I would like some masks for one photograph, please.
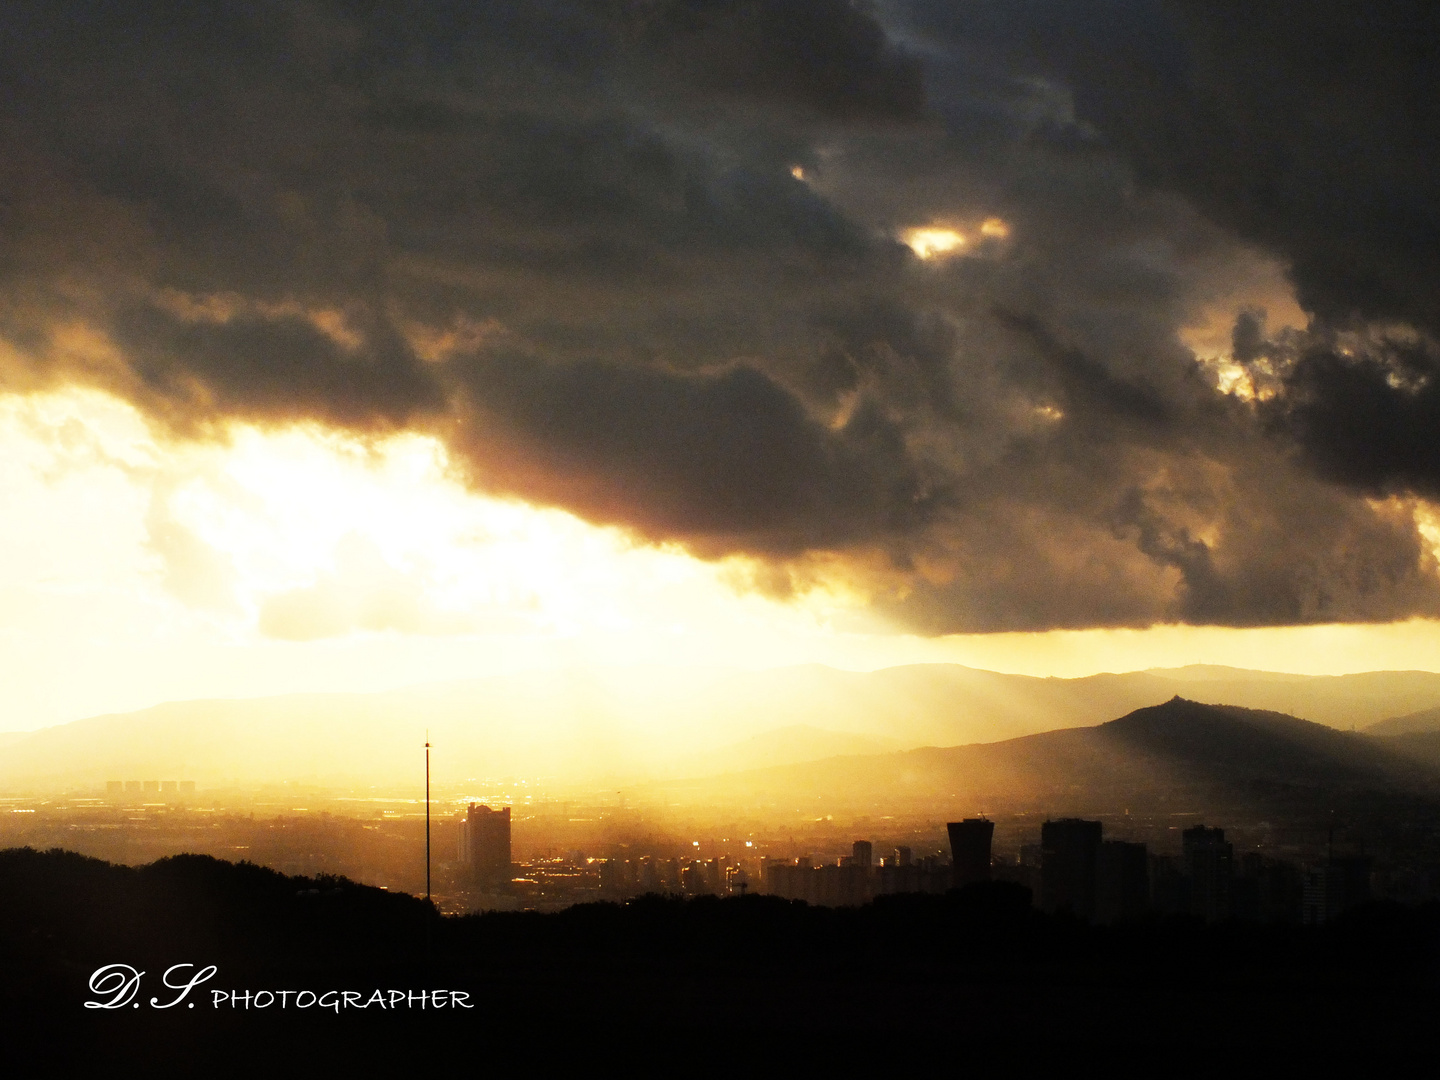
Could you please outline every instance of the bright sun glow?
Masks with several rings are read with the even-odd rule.
[[[755,667],[814,658],[799,642],[826,639],[832,618],[855,606],[854,598],[820,589],[785,604],[735,589],[746,577],[743,563],[704,563],[677,549],[636,543],[619,530],[592,526],[564,512],[474,494],[452,478],[443,446],[428,437],[406,434],[371,444],[315,429],[232,429],[228,445],[157,442],[133,409],[103,395],[76,391],[54,396],[0,398],[0,495],[12,518],[27,525],[0,533],[0,672],[9,686],[0,699],[12,727],[172,697],[327,688],[361,689],[562,663],[693,663]],[[88,672],[85,680],[66,679],[61,672],[79,666]]]
[[[744,603],[725,582],[727,566],[694,560],[679,550],[635,544],[618,530],[592,526],[566,513],[473,494],[452,479],[443,446],[427,436],[403,435],[370,444],[304,427],[272,432],[237,426],[228,445],[161,446],[126,407],[92,394],[64,399],[9,400],[6,416],[12,463],[28,462],[41,491],[75,485],[86,488],[85,499],[52,501],[48,537],[31,555],[67,538],[81,546],[60,573],[80,581],[97,565],[83,551],[93,530],[72,531],[70,515],[88,510],[111,517],[101,529],[113,539],[119,529],[140,548],[127,568],[152,601],[175,600],[233,634],[254,630],[280,640],[312,640],[361,631],[437,634],[515,632],[560,635],[641,627],[664,633],[701,632],[714,621],[714,603]]]
[[[0,730],[13,730],[172,700],[334,690],[364,691],[535,668],[642,665],[765,668],[809,662],[860,670],[910,663],[954,662],[1023,674],[1068,676],[1202,661],[1322,674],[1390,667],[1435,668],[1440,654],[1440,624],[1420,620],[1380,627],[1315,627],[1245,630],[1178,627],[922,638],[868,616],[863,595],[844,588],[844,563],[835,563],[832,583],[783,602],[747,590],[756,569],[741,561],[705,563],[676,548],[651,546],[559,511],[475,494],[452,478],[443,446],[428,437],[407,434],[371,444],[311,428],[233,430],[228,444],[173,444],[158,440],[131,407],[99,393],[69,390],[59,395],[0,397],[0,502],[12,527],[0,530]],[[1421,507],[1426,538],[1440,540],[1435,515]],[[1040,404],[1035,417],[1048,423],[1063,419],[1060,409]]]

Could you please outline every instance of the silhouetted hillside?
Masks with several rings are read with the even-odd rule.
[[[1177,697],[1098,726],[1049,732],[995,743],[918,750],[880,756],[850,757],[668,786],[677,796],[698,801],[744,801],[766,805],[803,807],[821,799],[836,804],[957,806],[968,812],[1003,804],[1032,804],[1049,811],[1114,800],[1126,806],[1144,806],[1175,797],[1252,799],[1264,791],[1285,791],[1291,796],[1340,796],[1369,791],[1424,796],[1440,793],[1440,773],[1386,748],[1383,741],[1270,712],[1202,704]]]
[[[1406,758],[1425,768],[1440,771],[1440,731],[1418,731],[1383,738],[1382,745],[1392,753]]]
[[[116,1071],[117,1062],[144,1062],[145,1074],[264,1075],[373,1075],[383,1068],[423,1068],[441,1048],[552,1071],[561,1052],[591,1063],[623,1046],[640,1054],[737,1046],[754,1055],[789,1048],[813,1063],[816,1050],[851,1047],[858,1033],[893,1054],[896,1040],[924,1034],[915,1051],[952,1052],[949,1041],[929,1039],[963,1021],[971,1059],[1088,1061],[1084,1056],[1193,1049],[1193,1018],[1203,1016],[1207,1053],[1272,1045],[1275,1030],[1285,1031],[1287,1062],[1339,1025],[1359,1026],[1377,1040],[1420,1029],[1431,1005],[1440,911],[1373,904],[1324,927],[1204,923],[1186,917],[1096,927],[1036,911],[1020,886],[993,882],[943,896],[890,896],[860,908],[817,908],[769,897],[683,900],[648,897],[623,905],[593,903],[552,915],[500,914],[441,919],[411,897],[388,896],[338,880],[292,878],[248,866],[186,856],[131,870],[55,851],[0,851],[0,1003],[7,1015],[7,1060],[20,1062],[20,1047],[43,1054],[46,1075],[73,1075],[82,1062]],[[118,961],[145,973],[133,1011],[84,1010],[91,972]],[[151,1008],[164,969],[174,962],[217,967],[186,1011]],[[296,1005],[297,991],[341,991],[408,1002],[334,1011]],[[420,1009],[404,997],[441,990],[465,995],[471,1008]],[[263,991],[273,998],[264,1009],[238,1006],[224,995]],[[283,1010],[274,994],[283,988],[293,996]]]
[[[1144,708],[1094,729],[1097,740],[1123,754],[1132,753],[1164,761],[1170,769],[1205,780],[1240,783],[1258,780],[1313,787],[1364,786],[1428,789],[1437,777],[1412,767],[1372,739],[1275,712],[1222,705],[1205,705],[1178,697],[1162,705]]]
[[[60,851],[0,850],[0,931],[10,963],[39,964],[53,971],[90,971],[102,956],[125,956],[133,966],[167,965],[188,956],[249,972],[279,966],[411,963],[423,958],[426,927],[438,917],[422,900],[333,877],[292,877],[245,862],[237,864],[200,855],[179,855],[134,868]]]

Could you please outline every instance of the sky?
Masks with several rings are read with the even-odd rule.
[[[1250,5],[1134,0],[578,0],[508,4],[283,2],[157,5],[15,0],[0,20],[0,731],[173,699],[392,686],[568,664],[872,667],[939,660],[1047,676],[1207,662],[1317,673],[1440,665],[1440,215],[1436,11],[1423,3]]]

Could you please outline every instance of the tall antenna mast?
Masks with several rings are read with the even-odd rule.
[[[431,825],[430,802],[430,744],[427,728],[425,747],[425,794],[426,816],[426,897],[427,903],[431,902]]]

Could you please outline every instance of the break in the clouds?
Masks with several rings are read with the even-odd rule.
[[[515,4],[199,3],[177,7],[53,2],[7,4],[0,22],[0,372],[15,392],[80,381],[126,397],[178,438],[207,438],[231,420],[437,435],[475,488],[562,508],[709,556],[750,554],[769,588],[802,587],[814,564],[844,575],[905,624],[931,632],[1187,622],[1246,626],[1440,614],[1436,559],[1416,528],[1417,501],[1440,496],[1437,139],[1433,15],[1423,4],[1274,6],[1008,0],[863,5],[833,0],[578,0]],[[1234,328],[1220,354],[1196,355],[1193,329],[1216,320]],[[1304,319],[1280,320],[1275,291]]]

